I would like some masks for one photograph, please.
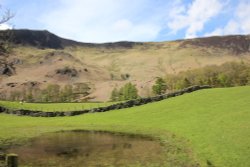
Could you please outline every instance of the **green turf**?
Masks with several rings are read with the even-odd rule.
[[[142,106],[102,113],[85,114],[80,116],[68,117],[45,118],[21,117],[12,115],[0,114],[0,143],[4,145],[11,142],[15,142],[41,134],[41,133],[55,131],[63,129],[89,129],[113,131],[132,133],[141,133],[159,137],[164,142],[170,144],[176,142],[180,139],[183,141],[183,147],[189,147],[193,149],[187,152],[195,159],[200,162],[202,166],[210,166],[206,164],[212,164],[217,167],[250,167],[250,86],[242,87],[203,90],[154,103],[148,104]],[[176,136],[176,140],[168,137],[168,134],[174,134],[172,137]],[[182,143],[178,143],[177,146],[182,146]],[[181,156],[178,158],[186,158]]]
[[[24,103],[16,102],[4,101],[0,101],[0,106],[1,106],[12,109],[24,109],[42,111],[48,112],[59,111],[75,111],[79,110],[90,109],[94,108],[107,106],[115,103],[111,102],[101,103],[92,102],[94,103]]]

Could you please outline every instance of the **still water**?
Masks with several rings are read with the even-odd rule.
[[[117,134],[113,134],[105,132],[70,131],[65,132],[49,133],[31,140],[24,145],[8,149],[7,152],[11,153],[15,153],[19,155],[19,166],[22,167],[107,167],[111,166],[115,167],[134,166],[150,166],[154,163],[154,166],[161,166],[164,160],[163,149],[160,143],[149,138],[138,136],[133,136]]]

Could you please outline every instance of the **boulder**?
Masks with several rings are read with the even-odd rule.
[[[78,75],[78,71],[74,68],[64,67],[66,68],[58,69],[56,70],[56,74],[65,75],[72,77],[76,77]]]
[[[13,75],[15,72],[15,71],[14,67],[11,66],[7,64],[0,64],[0,75],[4,75],[9,76]]]

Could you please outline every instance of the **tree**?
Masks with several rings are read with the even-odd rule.
[[[183,88],[184,88],[188,87],[192,85],[188,78],[184,78],[183,83]]]
[[[228,76],[223,73],[218,75],[218,80],[220,84],[221,87],[229,87],[230,85],[230,81]]]
[[[7,10],[3,11],[3,15],[1,17],[0,21],[0,25],[1,25],[7,22],[12,18],[14,17],[14,14],[11,12],[10,11],[8,8]],[[0,4],[0,9],[3,10],[1,6]]]
[[[33,94],[31,88],[28,92],[27,97],[26,95],[26,100],[29,102],[33,102]]]
[[[40,97],[39,97],[42,103],[43,102],[49,102],[50,100],[47,89],[43,89],[41,92]]]
[[[10,47],[9,43],[12,35],[10,31],[6,32],[8,33],[2,33],[0,37],[1,41],[0,39],[0,54],[6,53],[9,49]],[[6,24],[8,21],[14,17],[14,14],[9,11],[11,10],[6,10],[2,9],[1,5],[0,8],[1,13],[3,13],[0,17],[0,25]]]
[[[136,86],[129,82],[130,83],[125,84],[123,88],[122,87],[121,91],[123,95],[122,100],[129,100],[138,98],[138,92],[136,88]]]
[[[48,100],[51,102],[59,102],[60,100],[60,96],[59,98],[60,92],[60,86],[56,84],[50,84],[47,86]]]
[[[71,85],[65,85],[64,87],[60,92],[60,102],[71,102],[73,98],[73,86]]]
[[[138,94],[138,92],[136,86],[129,82],[119,89],[119,92],[117,88],[115,88],[112,90],[110,99],[113,101],[117,101],[128,100],[135,99],[139,97]]]
[[[167,88],[167,84],[166,83],[163,79],[159,77],[159,79],[158,77],[155,83],[152,87],[153,93],[156,95],[160,95],[165,93]]]
[[[111,98],[110,96],[111,101],[118,101],[119,99],[119,92],[117,88],[116,87],[112,90],[111,94]]]

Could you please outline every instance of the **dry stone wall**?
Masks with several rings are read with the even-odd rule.
[[[196,85],[184,89],[182,90],[171,93],[161,95],[152,97],[142,98],[131,100],[124,102],[114,104],[109,106],[96,108],[83,110],[75,111],[59,112],[61,111],[51,112],[35,111],[22,109],[16,110],[5,108],[0,106],[0,113],[13,114],[21,116],[44,117],[56,117],[69,116],[73,116],[87,113],[104,112],[112,110],[114,110],[126,108],[130,108],[130,107],[143,105],[148,103],[160,101],[166,99],[173,97],[179,96],[183,94],[193,92],[198,90],[211,88],[211,86],[207,85],[200,86]]]

